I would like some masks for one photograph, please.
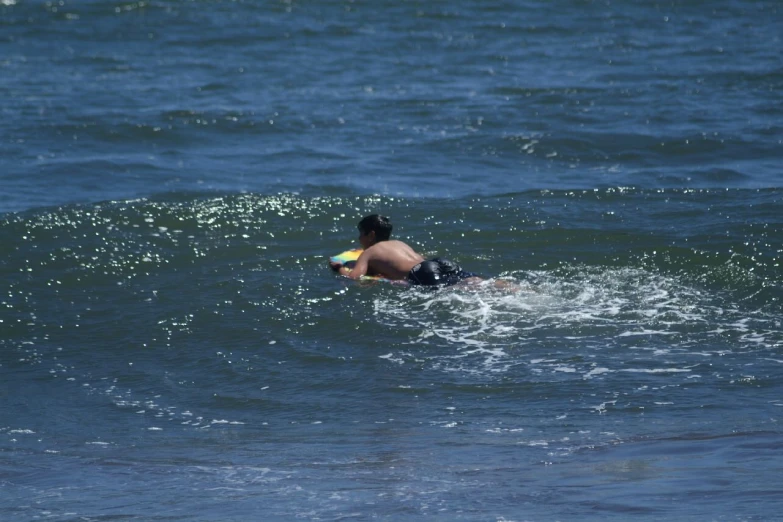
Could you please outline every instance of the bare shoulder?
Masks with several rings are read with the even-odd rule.
[[[360,259],[361,264],[367,263],[368,271],[371,275],[380,274],[387,278],[394,280],[404,279],[413,266],[420,262],[424,259],[404,242],[396,240],[387,240],[375,244],[365,250]]]
[[[404,242],[397,240],[388,240],[377,243],[365,251],[371,255],[383,255],[391,252],[402,253],[412,253],[414,252],[412,248]]]

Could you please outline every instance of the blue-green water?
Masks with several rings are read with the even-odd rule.
[[[0,520],[629,520],[771,520],[781,513],[783,344],[781,271],[783,196],[781,13],[776,2],[593,3],[589,2],[31,2],[8,0],[0,4],[0,147]],[[396,235],[427,256],[444,255],[479,273],[515,284],[516,292],[483,287],[430,292],[384,284],[354,284],[334,276],[325,259],[354,244],[357,219],[373,211],[392,216]]]

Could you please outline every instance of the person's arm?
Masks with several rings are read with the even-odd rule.
[[[341,264],[337,263],[330,263],[331,267],[340,274],[355,280],[360,278],[367,273],[368,267],[369,256],[367,256],[365,251],[357,260],[353,268],[348,268]]]
[[[340,268],[340,273],[343,275],[355,280],[359,279],[363,276],[367,274],[370,254],[369,256],[366,250],[360,256],[352,269],[348,269],[344,266]]]

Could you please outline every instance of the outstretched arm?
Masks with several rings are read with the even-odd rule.
[[[333,270],[337,271],[340,274],[355,280],[360,278],[366,274],[368,269],[368,257],[363,252],[356,262],[353,268],[349,268],[339,263],[330,262],[330,264]]]
[[[356,280],[367,274],[369,257],[365,251],[357,260],[353,268],[351,269],[347,269],[344,267],[341,268],[340,273],[352,279]]]

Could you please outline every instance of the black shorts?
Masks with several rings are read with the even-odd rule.
[[[421,262],[412,268],[408,274],[407,279],[412,285],[431,286],[436,286],[443,285],[447,286],[455,284],[469,277],[478,277],[476,274],[464,271],[459,265],[447,259],[439,258],[434,259]]]

